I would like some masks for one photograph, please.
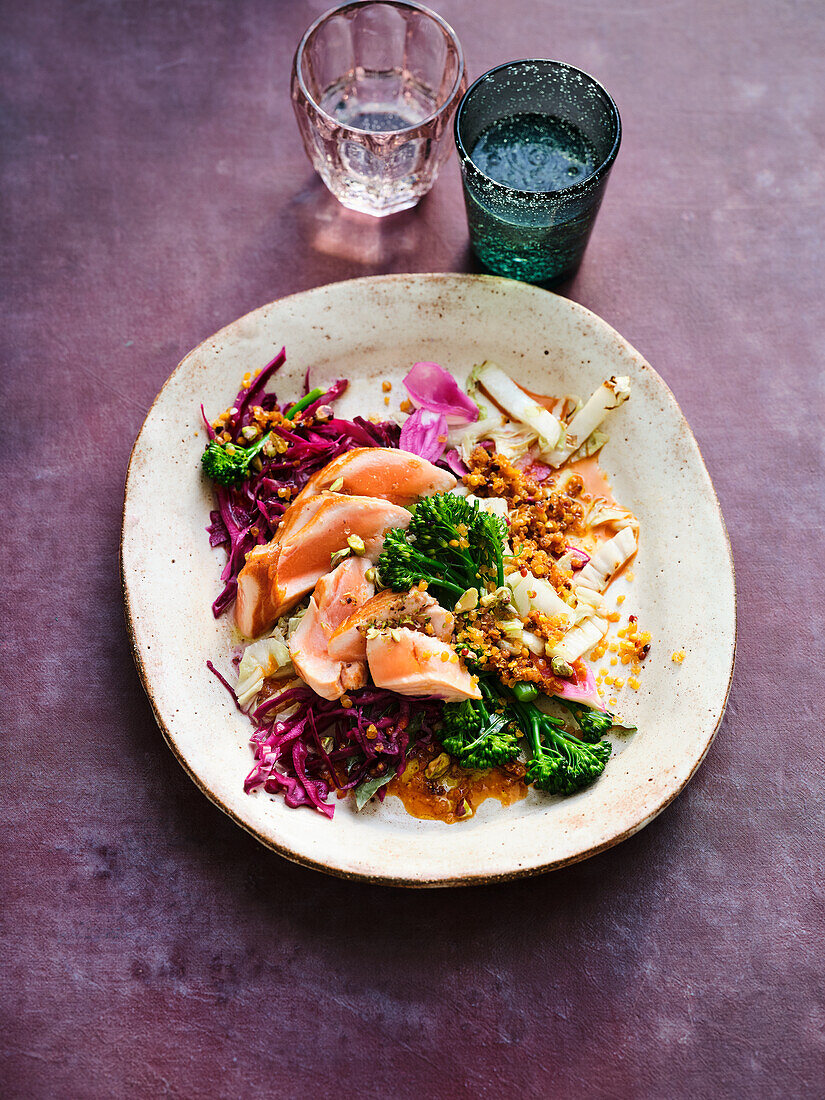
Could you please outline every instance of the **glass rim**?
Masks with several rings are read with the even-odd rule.
[[[621,142],[622,133],[621,118],[617,104],[603,84],[589,73],[568,63],[547,58],[523,58],[495,66],[477,78],[464,93],[454,118],[454,137],[458,154],[462,162],[467,162],[480,177],[506,193],[520,197],[540,197],[546,199],[574,195],[591,185],[608,172],[616,158]],[[459,129],[463,113],[473,92],[481,83],[502,70],[516,68],[528,64],[544,64],[583,76],[603,93],[611,109],[615,124],[615,137],[610,150],[597,167],[586,177],[566,187],[547,191],[538,191],[515,188],[494,179],[481,170],[465,147]]]
[[[322,117],[340,129],[356,135],[399,134],[417,130],[438,118],[454,101],[463,81],[465,72],[465,59],[460,40],[451,25],[437,13],[423,4],[410,0],[343,0],[316,18],[302,35],[293,58],[293,74],[305,98]],[[443,104],[420,121],[397,129],[381,131],[367,130],[349,125],[340,121],[323,109],[307,87],[301,71],[301,60],[310,38],[321,25],[333,15],[347,8],[367,7],[371,5],[382,5],[419,11],[436,23],[455,47],[457,54],[458,68],[455,80]]]

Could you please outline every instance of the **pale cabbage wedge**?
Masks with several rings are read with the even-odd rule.
[[[562,435],[562,426],[559,420],[525,393],[500,367],[488,360],[474,368],[468,381],[468,391],[476,400],[478,386],[512,419],[528,426],[538,437],[539,448],[542,453],[548,453],[558,446]]]
[[[609,504],[599,497],[590,507],[585,518],[586,525],[591,528],[604,525],[613,527],[616,531],[629,526],[638,534],[639,522],[636,516],[627,509],[619,505]]]
[[[552,646],[548,646],[548,655],[557,656],[569,663],[575,661],[599,643],[608,629],[608,622],[595,614],[591,614],[584,618],[580,623],[567,633],[561,641]]]
[[[499,409],[479,390],[472,393],[473,399],[479,407],[480,415],[478,420],[464,427],[451,429],[448,434],[448,446],[456,448],[464,462],[468,463],[474,450],[482,440],[490,440],[494,442],[496,451],[514,462],[526,455],[537,439],[535,431],[519,423],[511,421],[506,423]]]
[[[577,621],[595,612],[600,611],[605,607],[605,597],[599,592],[586,586],[582,585],[575,588]]]
[[[576,593],[581,588],[593,589],[598,592],[604,592],[614,575],[637,550],[637,539],[632,527],[625,527],[614,536],[602,544],[591,558],[589,563],[580,571],[577,582]]]
[[[503,498],[493,497],[479,498],[471,493],[466,496],[467,501],[472,504],[477,504],[480,510],[493,514],[502,519],[507,519],[509,511],[507,501]]]
[[[239,675],[236,691],[239,706],[245,707],[254,700],[260,691],[266,678],[274,676],[280,672],[284,675],[291,673],[293,668],[287,646],[282,637],[269,637],[254,642],[245,648],[239,667]]]
[[[613,376],[604,382],[575,414],[564,430],[564,436],[560,445],[550,454],[546,456],[546,461],[554,467],[558,467],[570,458],[573,453],[583,446],[592,434],[598,429],[608,412],[624,403],[630,397],[630,379],[626,376]]]
[[[553,586],[547,581],[529,574],[523,576],[519,571],[507,577],[507,582],[513,594],[513,603],[522,619],[534,610],[551,617],[557,616],[562,617],[570,624],[574,621],[575,611],[558,594]]]
[[[546,644],[543,638],[530,631],[523,629],[521,632],[521,641],[523,646],[536,655],[544,656],[546,649]]]

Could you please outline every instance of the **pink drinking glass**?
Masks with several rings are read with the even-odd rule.
[[[462,47],[450,26],[436,14],[420,4],[396,0],[355,0],[335,8],[318,18],[306,31],[295,53],[292,80],[292,101],[308,158],[331,193],[346,207],[380,217],[412,207],[430,190],[450,149],[450,120],[467,84]]]

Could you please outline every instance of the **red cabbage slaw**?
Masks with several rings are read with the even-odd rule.
[[[243,787],[248,792],[260,786],[269,793],[282,793],[289,807],[310,806],[331,818],[335,808],[327,799],[334,789],[341,794],[366,784],[383,800],[385,783],[405,768],[410,743],[431,740],[442,702],[431,698],[409,699],[384,689],[366,688],[333,702],[320,698],[306,685],[290,688],[260,704],[249,714],[256,726],[250,741],[256,762]],[[275,709],[289,708],[289,715],[274,714]]]

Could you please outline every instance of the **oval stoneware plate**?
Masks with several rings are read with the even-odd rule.
[[[669,389],[639,354],[606,323],[580,305],[535,287],[490,276],[404,275],[367,278],[321,287],[261,307],[204,342],[182,361],[160,392],[135,443],[127,479],[122,540],[122,569],[127,618],[138,668],[164,735],[181,763],[206,795],[265,845],[302,864],[346,877],[414,886],[478,883],[535,873],[585,858],[626,838],[655,817],[683,788],[707,752],[724,711],[734,660],[736,625],[734,576],[727,534],[715,493],[695,440]],[[403,374],[418,360],[437,361],[462,380],[473,364],[491,358],[534,393],[587,395],[611,373],[631,376],[632,397],[606,424],[610,439],[600,458],[618,500],[638,514],[642,534],[632,582],[621,578],[625,612],[634,612],[654,638],[638,691],[623,693],[618,710],[640,730],[621,744],[599,781],[575,796],[559,800],[536,792],[508,808],[488,799],[472,820],[453,825],[410,818],[395,797],[357,813],[349,800],[338,802],[333,821],[306,809],[295,810],[263,792],[243,794],[243,779],[251,767],[250,725],[206,666],[209,658],[227,674],[233,641],[230,617],[215,621],[211,609],[225,555],[210,548],[205,530],[212,496],[198,466],[205,439],[198,406],[213,418],[232,401],[244,373],[263,367],[284,344],[288,363],[275,380],[280,400],[297,397],[307,368],[314,386],[343,375],[351,385],[337,407],[343,415],[385,413],[381,380],[392,381],[392,409],[398,409]],[[670,659],[674,650],[686,651],[681,666]]]

